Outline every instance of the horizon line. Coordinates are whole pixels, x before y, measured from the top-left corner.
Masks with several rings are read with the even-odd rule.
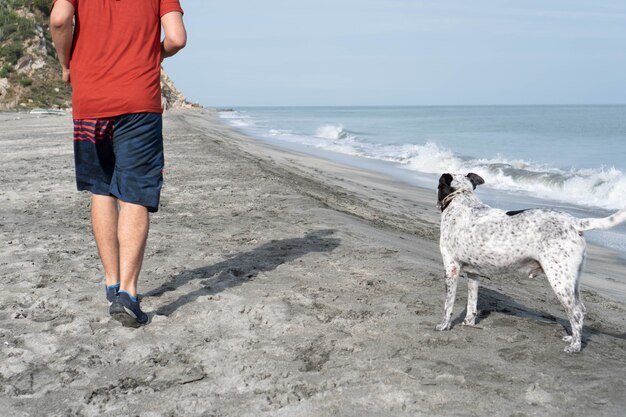
[[[315,104],[317,105],[300,105],[296,104],[278,105],[200,105],[206,108],[221,110],[226,110],[231,108],[254,107],[260,108],[263,107],[267,108],[288,107],[310,108],[329,107],[390,107],[599,107],[622,106],[626,106],[626,103],[601,103],[579,104],[497,104],[363,104],[353,105],[349,104],[329,105]]]

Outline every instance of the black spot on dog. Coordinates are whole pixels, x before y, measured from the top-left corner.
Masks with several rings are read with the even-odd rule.
[[[506,212],[506,215],[510,216],[514,216],[524,212],[528,209],[526,209],[522,210],[510,211]]]

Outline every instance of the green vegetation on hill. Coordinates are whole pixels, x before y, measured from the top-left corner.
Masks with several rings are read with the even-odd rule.
[[[0,0],[0,109],[25,109],[37,107],[68,107],[72,90],[60,79],[60,70],[49,32],[48,16],[51,0]]]
[[[24,16],[20,11],[27,10],[33,12],[39,12],[40,15],[46,15],[50,3],[46,0],[0,0],[0,41],[2,45],[0,48],[0,56],[15,64],[22,55],[22,42],[36,35],[36,28],[37,22]]]

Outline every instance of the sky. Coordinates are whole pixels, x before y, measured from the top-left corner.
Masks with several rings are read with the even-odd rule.
[[[225,0],[221,1],[181,0],[188,37],[187,47],[176,56],[165,61],[164,67],[179,89],[191,100],[210,107],[275,106],[553,104],[626,104],[626,2],[622,0],[428,0]]]

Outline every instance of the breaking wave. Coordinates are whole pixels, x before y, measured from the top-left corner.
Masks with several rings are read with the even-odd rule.
[[[325,125],[318,128],[315,133],[316,137],[325,139],[334,140],[353,138],[355,138],[351,133],[344,129],[343,125]]]
[[[505,158],[483,159],[463,158],[456,155],[451,151],[431,143],[423,145],[412,145],[404,147],[403,152],[391,158],[411,170],[435,174],[446,172],[474,172],[486,178],[486,185],[493,188],[511,191],[524,192],[528,195],[586,206],[616,209],[626,207],[626,175],[620,170],[615,168],[577,169],[565,170],[521,160],[509,160]]]

